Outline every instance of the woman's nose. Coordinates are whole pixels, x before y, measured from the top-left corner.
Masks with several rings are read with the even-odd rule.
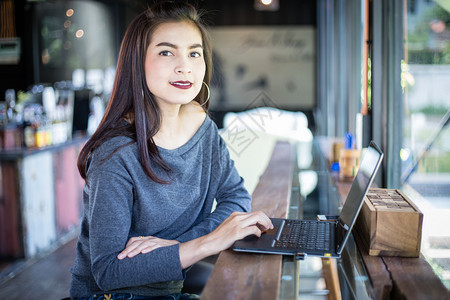
[[[187,58],[180,58],[177,63],[177,65],[175,69],[175,72],[179,74],[187,74],[192,72],[192,67],[190,63]]]

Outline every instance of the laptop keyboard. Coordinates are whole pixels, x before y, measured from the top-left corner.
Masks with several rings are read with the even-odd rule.
[[[303,220],[286,220],[283,230],[278,241],[275,242],[274,247],[281,248],[299,248],[311,250],[315,250],[330,251],[330,231],[334,223],[330,222],[322,222]]]

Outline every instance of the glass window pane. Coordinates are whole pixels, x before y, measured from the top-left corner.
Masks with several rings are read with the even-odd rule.
[[[408,0],[406,13],[405,46],[405,60],[402,66],[402,86],[404,90],[404,96],[405,114],[403,123],[404,135],[401,154],[402,162],[404,189],[420,208],[424,214],[423,238],[422,251],[443,280],[447,287],[450,288],[450,128],[449,124],[450,108],[450,7],[449,1],[418,1]]]

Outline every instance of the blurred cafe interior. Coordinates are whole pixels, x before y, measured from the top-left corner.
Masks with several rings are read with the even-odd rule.
[[[400,194],[419,218],[414,225],[394,209],[388,212],[397,223],[384,225],[381,211],[368,223],[374,235],[386,228],[391,240],[409,230],[415,235],[415,255],[402,256],[400,251],[371,252],[375,246],[362,243],[355,236],[354,253],[339,259],[308,258],[296,263],[293,275],[279,274],[277,299],[289,298],[285,291],[292,288],[297,299],[450,299],[450,1],[446,0],[188,0],[204,12],[213,45],[213,72],[209,113],[227,144],[232,158],[250,193],[255,191],[280,142],[286,142],[294,148],[295,158],[291,188],[290,210],[297,209],[297,218],[314,218],[320,214],[338,214],[342,203],[341,184],[351,184],[359,161],[370,141],[374,141],[384,152],[384,160],[373,183],[375,187]],[[135,16],[156,0],[0,0],[0,299],[54,299],[67,297],[76,241],[82,214],[82,191],[84,183],[78,172],[76,161],[79,151],[101,121],[112,90],[120,45],[127,26]],[[386,271],[386,288],[379,288],[380,267]],[[210,276],[205,287],[211,289],[217,276]],[[223,265],[211,262],[213,275]],[[254,299],[250,297],[219,297],[215,299]],[[283,272],[290,266],[283,257]],[[245,133],[238,140],[233,132]],[[295,282],[293,289],[288,283],[289,279]]]

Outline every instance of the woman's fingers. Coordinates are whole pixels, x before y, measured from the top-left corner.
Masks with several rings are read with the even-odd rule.
[[[251,219],[252,222],[256,222],[255,221],[257,222],[252,224],[254,224],[260,229],[263,231],[270,230],[268,229],[273,229],[273,225],[269,217],[261,211],[256,211],[258,212],[255,212]]]
[[[151,237],[139,237],[139,240],[134,241],[131,245],[130,244],[129,250],[126,256],[131,258],[142,252],[145,249],[149,247],[153,247],[155,243],[149,242],[149,238]]]
[[[145,237],[141,236],[139,237],[134,237],[129,240],[125,249],[118,255],[118,259],[122,259],[126,257],[133,257],[141,253],[145,254],[150,252],[158,248],[173,245],[180,242],[173,240],[167,240],[149,236]]]
[[[127,243],[125,248],[118,256],[119,259],[122,259],[126,257],[136,249],[143,241],[143,237],[132,237]]]
[[[210,244],[214,249],[213,251],[216,253],[229,248],[234,242],[252,234],[260,237],[263,231],[268,230],[273,228],[273,225],[269,218],[263,212],[259,211],[257,212],[246,213],[238,212],[233,213],[212,232],[209,236],[213,242]]]
[[[257,212],[245,213],[233,213],[230,217],[234,219],[233,221],[238,222],[241,227],[255,226],[255,225],[262,231],[266,231],[273,228],[273,225],[270,219],[266,214],[261,211],[255,211]]]

